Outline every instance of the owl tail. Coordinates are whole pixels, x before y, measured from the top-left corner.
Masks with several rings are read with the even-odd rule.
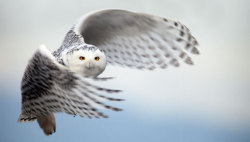
[[[55,118],[53,113],[49,113],[51,114],[45,115],[37,116],[37,121],[40,127],[43,131],[45,134],[46,135],[48,136],[55,132],[56,132],[56,123]]]
[[[47,115],[33,116],[35,115],[27,115],[23,113],[19,115],[18,122],[26,122],[35,121],[33,120],[37,119],[37,121],[40,127],[44,132],[46,136],[50,135],[56,131],[56,123],[55,118],[53,114],[54,113],[51,113]]]

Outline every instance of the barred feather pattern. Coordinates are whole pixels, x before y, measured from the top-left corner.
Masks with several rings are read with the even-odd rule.
[[[77,35],[73,30],[73,28],[71,28],[67,33],[64,40],[63,39],[63,44],[56,50],[52,53],[53,55],[60,64],[64,65],[63,58],[62,60],[63,53],[65,54],[70,50],[76,47],[83,47],[87,45],[84,42],[84,40],[82,36],[81,35]]]
[[[100,101],[100,98],[110,101],[124,101],[121,99],[113,98],[102,95],[104,93],[119,93],[121,90],[115,90],[104,88],[90,84],[85,77],[83,77],[80,75],[72,72],[57,62],[53,56],[45,47],[41,47],[34,55],[30,61],[25,71],[22,81],[21,85],[22,97],[22,112],[18,120],[21,121],[31,121],[37,118],[35,116],[45,115],[56,112],[65,112],[72,115],[79,115],[83,117],[86,116],[90,118],[94,117],[98,118],[100,117],[107,118],[108,116],[98,110],[94,105],[98,105],[104,108],[115,111],[121,111],[120,108],[113,107],[104,103]],[[95,79],[95,81],[101,80],[103,81],[109,79]]]
[[[189,54],[199,54],[197,47],[198,43],[187,27],[179,22],[178,22],[161,17],[140,13],[133,12],[122,10],[104,10],[89,14],[81,19],[72,29],[76,34],[82,36],[87,44],[92,44],[104,51],[107,57],[107,61],[111,64],[119,65],[139,69],[147,69],[152,70],[156,68],[166,68],[170,65],[176,67],[180,66],[180,60],[187,64],[192,65],[193,62]]]

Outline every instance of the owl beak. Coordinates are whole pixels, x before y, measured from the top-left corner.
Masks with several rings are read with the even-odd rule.
[[[88,69],[91,69],[92,67],[91,63],[89,62],[87,66]]]

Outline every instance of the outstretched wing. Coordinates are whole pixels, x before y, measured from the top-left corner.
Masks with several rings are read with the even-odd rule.
[[[19,121],[32,120],[36,119],[36,116],[45,115],[49,113],[58,112],[65,112],[69,114],[76,115],[92,117],[108,117],[96,108],[98,105],[105,108],[116,111],[122,110],[105,104],[100,101],[99,102],[100,98],[112,101],[121,101],[122,99],[111,98],[101,95],[101,93],[117,93],[121,91],[117,90],[114,90],[102,88],[91,84],[87,82],[85,78],[78,74],[72,72],[63,66],[59,64],[49,51],[45,47],[41,47],[34,55],[30,61],[27,67],[23,77],[21,85],[22,97],[22,113],[19,118]]]
[[[166,68],[168,65],[179,66],[179,60],[181,60],[188,64],[193,64],[193,63],[188,53],[197,54],[199,53],[196,47],[198,44],[197,40],[192,36],[188,28],[182,24],[165,18],[142,13],[138,13],[122,10],[101,10],[103,11],[94,12],[86,15],[77,23],[73,29],[77,35],[81,35],[86,43],[94,45],[105,51],[109,63],[124,65],[130,67],[135,67],[139,69],[153,69],[157,67]]]

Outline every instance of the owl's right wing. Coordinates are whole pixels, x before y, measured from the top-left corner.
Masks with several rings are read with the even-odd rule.
[[[98,110],[95,106],[100,106],[104,108],[116,111],[120,111],[122,109],[117,108],[107,105],[100,101],[100,98],[112,101],[122,101],[122,99],[118,99],[104,96],[100,93],[117,93],[121,90],[114,90],[102,88],[91,84],[87,81],[87,79],[78,74],[72,72],[68,69],[62,65],[58,63],[52,54],[48,51],[46,47],[40,47],[36,52],[30,61],[25,71],[22,81],[21,85],[22,99],[22,112],[18,120],[19,121],[30,121],[36,119],[36,116],[43,115],[50,113],[59,112],[63,112],[74,115],[86,116],[90,118],[93,117],[102,117],[106,118],[107,116]]]

